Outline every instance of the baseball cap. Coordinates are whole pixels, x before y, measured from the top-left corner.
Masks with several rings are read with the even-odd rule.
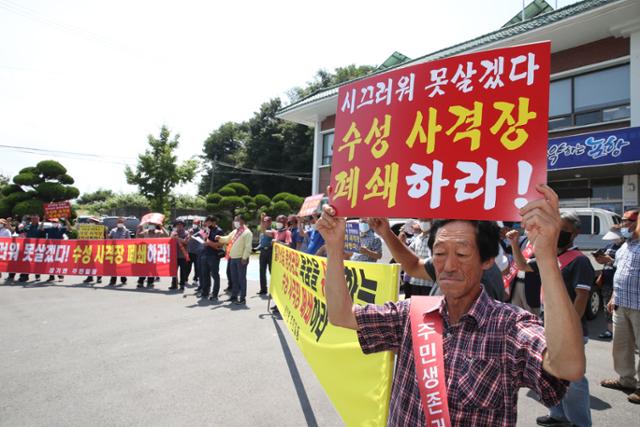
[[[626,211],[623,215],[623,219],[629,220],[634,222],[637,221],[638,217],[638,211],[636,210],[628,210],[630,211]]]

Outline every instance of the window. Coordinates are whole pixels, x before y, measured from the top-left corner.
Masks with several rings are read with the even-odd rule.
[[[330,165],[332,161],[333,148],[334,134],[333,132],[329,133],[322,134],[322,158],[321,165]]]
[[[615,120],[626,119],[630,117],[630,68],[629,63],[621,66],[610,68],[551,82],[550,86],[549,109],[549,129],[552,130],[575,126],[581,126]]]
[[[597,215],[591,216],[593,215],[579,215],[581,226],[579,234],[600,234],[600,220]]]

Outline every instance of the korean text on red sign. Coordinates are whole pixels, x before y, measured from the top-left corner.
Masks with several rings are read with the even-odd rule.
[[[58,275],[137,276],[175,276],[177,266],[175,240],[169,238],[114,240],[60,240],[9,238],[0,238],[0,272],[28,273]]]
[[[518,209],[528,201],[539,197],[534,185],[546,182],[546,165],[550,48],[550,43],[544,42],[458,56],[399,69],[340,87],[333,152],[332,177],[332,202],[342,216],[425,217],[519,220]]]

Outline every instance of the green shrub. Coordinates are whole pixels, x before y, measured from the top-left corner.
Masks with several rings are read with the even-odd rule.
[[[207,204],[215,204],[219,203],[222,198],[222,196],[218,193],[210,193],[206,196],[206,200]]]
[[[285,200],[286,197],[292,193],[284,192],[280,192],[282,193],[278,193],[272,198],[272,202],[276,203],[277,202]]]
[[[18,185],[35,186],[43,181],[39,176],[35,174],[30,172],[22,173],[17,175],[13,178],[13,182]]]
[[[224,197],[235,196],[237,195],[236,191],[234,188],[227,186],[223,186],[218,192],[220,195]]]
[[[19,174],[27,173],[31,173],[37,175],[40,173],[36,167],[25,167],[19,171]]]
[[[240,196],[249,195],[250,191],[248,187],[244,184],[237,182],[233,182],[226,185],[225,186],[225,187],[232,188],[235,190],[236,194]]]
[[[272,204],[269,210],[269,215],[273,217],[274,218],[278,216],[279,215],[287,215],[291,213],[291,208],[283,199]]]
[[[63,185],[59,183],[55,182],[43,182],[37,186],[38,197],[44,201],[58,201],[67,200],[67,188]]]
[[[254,201],[256,205],[261,207],[264,206],[269,206],[271,202],[271,199],[267,196],[263,194],[258,194],[254,196]]]
[[[13,207],[14,206],[18,203],[27,200],[34,198],[29,193],[25,192],[15,192],[5,197],[4,199],[9,205]]]
[[[0,217],[3,218],[11,217],[12,215],[12,205],[9,204],[6,199],[0,199]]]
[[[63,184],[70,185],[74,184],[75,182],[75,181],[71,176],[67,174],[63,174],[58,177],[58,181]]]
[[[247,205],[250,203],[253,203],[253,198],[251,196],[247,195],[244,195],[240,197],[242,198],[242,199],[246,206]]]
[[[222,198],[219,204],[221,208],[231,211],[245,206],[244,202],[241,197],[237,196],[228,196]]]
[[[71,186],[67,186],[66,189],[66,196],[65,198],[60,200],[70,200],[75,199],[79,196],[80,192],[76,187]]]
[[[301,197],[293,194],[288,194],[284,199],[291,208],[293,213],[293,211],[298,212],[304,201],[304,198]]]
[[[23,191],[20,185],[15,184],[12,184],[8,185],[2,189],[2,194],[6,196],[15,192],[23,192]]]
[[[60,176],[66,174],[67,170],[64,166],[58,162],[53,160],[45,160],[40,162],[36,166],[37,170],[47,179],[56,179]]]
[[[42,217],[44,213],[43,207],[43,203],[41,200],[33,199],[20,202],[13,207],[13,216],[20,218],[25,215],[39,214]]]

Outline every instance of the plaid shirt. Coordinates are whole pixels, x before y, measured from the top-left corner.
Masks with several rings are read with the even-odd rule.
[[[419,235],[415,235],[409,247],[420,259],[426,259],[431,257],[431,252],[428,246],[428,242],[429,234],[420,233]],[[411,277],[409,283],[416,286],[424,286],[433,287],[434,282],[429,280]]]
[[[545,372],[542,367],[546,343],[541,321],[534,315],[511,305],[500,303],[489,297],[483,290],[468,312],[456,325],[449,325],[446,305],[444,300],[439,310],[443,318],[444,334],[443,340],[445,373],[449,408],[452,426],[516,426],[518,389],[526,386],[536,392],[547,407],[557,404],[564,395],[568,383],[558,379]],[[388,302],[384,306],[368,305],[355,308],[359,342],[364,353],[387,351],[398,352],[390,404],[388,426],[425,426],[425,420],[415,372],[409,316],[409,300],[396,303]]]
[[[614,276],[613,283],[615,299],[614,304],[623,307],[636,310],[640,310],[640,240],[628,240],[616,253],[615,265],[617,268]]]
[[[371,251],[376,252],[381,254],[382,246],[380,238],[376,236],[371,230],[360,236],[360,246],[365,247]],[[354,253],[350,259],[354,261],[369,262],[375,262],[378,261],[374,258],[370,258],[369,256],[358,253]]]

